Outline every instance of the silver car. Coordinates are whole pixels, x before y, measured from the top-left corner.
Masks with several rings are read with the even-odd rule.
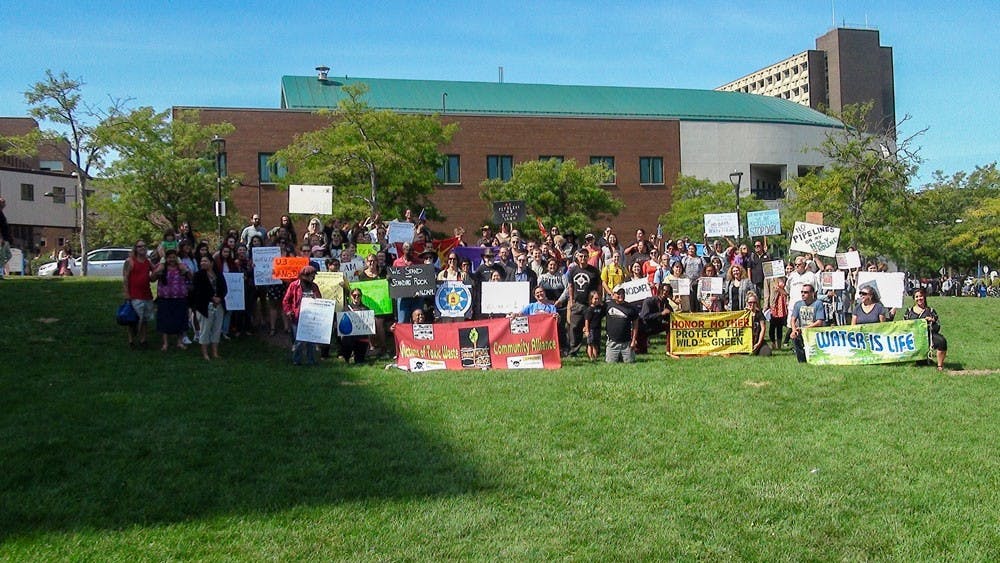
[[[125,260],[130,256],[131,248],[102,248],[88,252],[88,276],[103,277],[121,277]],[[57,262],[52,262],[39,267],[38,276],[54,276],[57,272]],[[70,269],[75,277],[81,275],[81,259],[78,258],[70,262]]]

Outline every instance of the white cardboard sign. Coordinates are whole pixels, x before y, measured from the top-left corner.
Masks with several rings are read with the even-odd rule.
[[[822,256],[835,257],[841,229],[835,227],[796,221],[791,237],[790,250],[818,254]]]
[[[335,315],[336,302],[332,300],[324,299],[307,298],[302,300],[296,334],[296,340],[321,344],[330,344]]]
[[[288,213],[315,214],[329,215],[332,214],[332,195],[333,187],[321,185],[290,185],[288,195]]]
[[[861,290],[866,287],[873,287],[880,301],[884,306],[894,308],[900,308],[903,306],[904,290],[904,273],[900,272],[892,273],[858,271],[857,288],[857,294],[860,295]]]
[[[623,283],[621,286],[625,291],[625,301],[629,303],[639,302],[647,298],[653,296],[648,281],[644,278],[638,279]]]
[[[704,224],[706,236],[710,237],[727,236],[738,236],[739,216],[735,213],[724,213],[720,214],[704,214]]]
[[[520,313],[530,302],[529,290],[530,282],[482,282],[482,314],[501,314]]]

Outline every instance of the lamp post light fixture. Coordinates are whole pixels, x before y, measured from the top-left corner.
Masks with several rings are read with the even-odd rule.
[[[729,176],[731,182],[734,187],[736,196],[736,208],[738,232],[738,238],[742,238],[742,230],[740,216],[740,186],[743,172],[739,171],[734,171]]]
[[[222,244],[224,234],[223,231],[223,218],[226,214],[225,205],[222,194],[222,158],[225,151],[225,140],[216,134],[210,142],[215,151],[216,160],[217,184],[217,198],[215,208],[218,223],[219,243]]]

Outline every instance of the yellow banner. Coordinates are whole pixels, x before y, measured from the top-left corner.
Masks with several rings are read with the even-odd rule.
[[[670,333],[671,353],[679,355],[714,355],[744,353],[752,353],[752,312],[745,311],[718,313],[672,313],[670,319]]]

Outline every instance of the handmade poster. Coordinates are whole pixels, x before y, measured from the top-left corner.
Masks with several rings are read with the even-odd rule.
[[[338,311],[336,321],[337,333],[338,337],[371,335],[375,334],[375,316],[374,311],[368,310],[361,311]]]
[[[483,282],[481,288],[481,313],[486,314],[501,314],[520,313],[530,302],[530,282]]]
[[[929,351],[929,337],[926,319],[917,320],[817,328],[806,328],[802,331],[807,363],[815,365],[855,365],[906,362],[912,362],[926,359]]]
[[[845,289],[845,275],[843,271],[835,271],[831,272],[820,272],[821,291],[837,290],[841,290]]]
[[[380,250],[380,245],[376,243],[358,243],[356,246],[356,255],[363,259],[370,255],[375,254]]]
[[[386,235],[388,243],[391,247],[397,243],[412,243],[415,232],[415,227],[412,223],[397,221],[389,221]]]
[[[855,251],[850,251],[843,253],[836,253],[836,260],[840,270],[860,269],[861,265],[859,252]]]
[[[297,279],[302,269],[310,264],[309,257],[284,257],[278,256],[273,259],[272,274],[276,279],[289,281]]]
[[[288,191],[288,212],[291,213],[332,215],[333,186],[320,185],[290,185]]]
[[[227,311],[241,311],[245,310],[245,293],[244,274],[241,272],[225,272],[223,275],[225,279],[227,287],[227,294],[225,298],[225,306]]]
[[[525,220],[526,216],[526,212],[525,201],[521,200],[515,201],[501,201],[493,202],[494,216],[494,222],[499,224],[504,223],[521,222]]]
[[[450,370],[467,369],[557,369],[561,367],[556,319],[549,315],[532,315],[515,319],[499,318],[428,325],[397,324],[394,334],[397,344],[397,368],[415,372],[446,369]],[[512,332],[511,327],[516,320],[519,328],[518,333]],[[427,338],[425,326],[431,328],[432,338]],[[419,331],[424,338],[417,339],[414,333]],[[522,330],[526,321],[528,330]]]
[[[689,296],[691,293],[691,280],[688,278],[681,278],[675,279],[670,282],[672,286],[674,296]]]
[[[785,276],[785,265],[783,260],[771,260],[773,261],[763,262],[762,265],[765,279],[781,278]]]
[[[652,296],[652,292],[648,282],[645,278],[638,279],[623,283],[621,286],[625,291],[625,301],[631,303],[640,302],[645,299]]]
[[[733,235],[738,237],[739,222],[737,213],[723,213],[721,214],[704,214],[704,221],[705,233],[707,237],[716,237]]]
[[[446,281],[438,285],[436,290],[434,302],[435,306],[441,317],[454,318],[460,318],[465,317],[470,310],[472,305],[472,297],[471,288],[459,281]]]
[[[707,255],[706,250],[707,250],[706,246],[702,243],[695,243],[696,249],[696,255],[702,257],[706,257]]]
[[[433,296],[436,291],[436,277],[434,265],[416,264],[411,266],[399,267],[387,267],[390,298],[414,297],[426,297]]]
[[[376,315],[391,314],[393,311],[393,304],[388,292],[388,282],[385,278],[376,280],[362,281],[351,283],[351,289],[361,289],[362,293],[362,303],[370,309],[374,310]]]
[[[343,304],[345,299],[344,292],[344,275],[340,272],[328,272],[322,271],[317,273],[314,282],[319,288],[320,293],[323,298],[332,300],[336,302],[335,310],[340,312],[343,308]]]
[[[714,294],[721,295],[723,292],[723,277],[702,277],[698,279],[699,294]]]
[[[23,253],[21,249],[15,248],[10,248],[10,252],[11,256],[6,264],[7,271],[12,274],[23,274],[24,268]],[[0,269],[5,265],[0,264]]]
[[[822,256],[835,257],[840,234],[840,229],[835,227],[796,221],[791,237],[790,250],[818,254]]]
[[[824,223],[824,214],[821,212],[806,212],[806,222],[821,225]]]
[[[252,250],[252,260],[254,264],[254,278],[255,286],[279,285],[282,281],[273,277],[273,259],[280,257],[280,248],[276,246],[272,247],[254,247]]]
[[[679,355],[711,355],[741,353],[750,353],[752,349],[752,311],[744,311],[717,313],[691,313],[673,312],[670,317],[670,333],[671,353]]]
[[[747,213],[747,232],[750,237],[758,237],[770,235],[776,235],[781,233],[780,218],[779,209],[767,210]]]
[[[901,272],[892,273],[859,271],[857,277],[857,293],[859,300],[861,290],[867,287],[873,288],[883,306],[893,308],[901,308],[903,304],[905,281],[905,274]]]
[[[333,300],[308,298],[302,300],[295,338],[300,341],[322,344],[330,344],[332,335],[336,304]]]
[[[364,270],[364,264],[363,259],[356,256],[350,260],[341,262],[339,271],[343,273],[346,279],[352,281],[356,280],[358,272]]]

